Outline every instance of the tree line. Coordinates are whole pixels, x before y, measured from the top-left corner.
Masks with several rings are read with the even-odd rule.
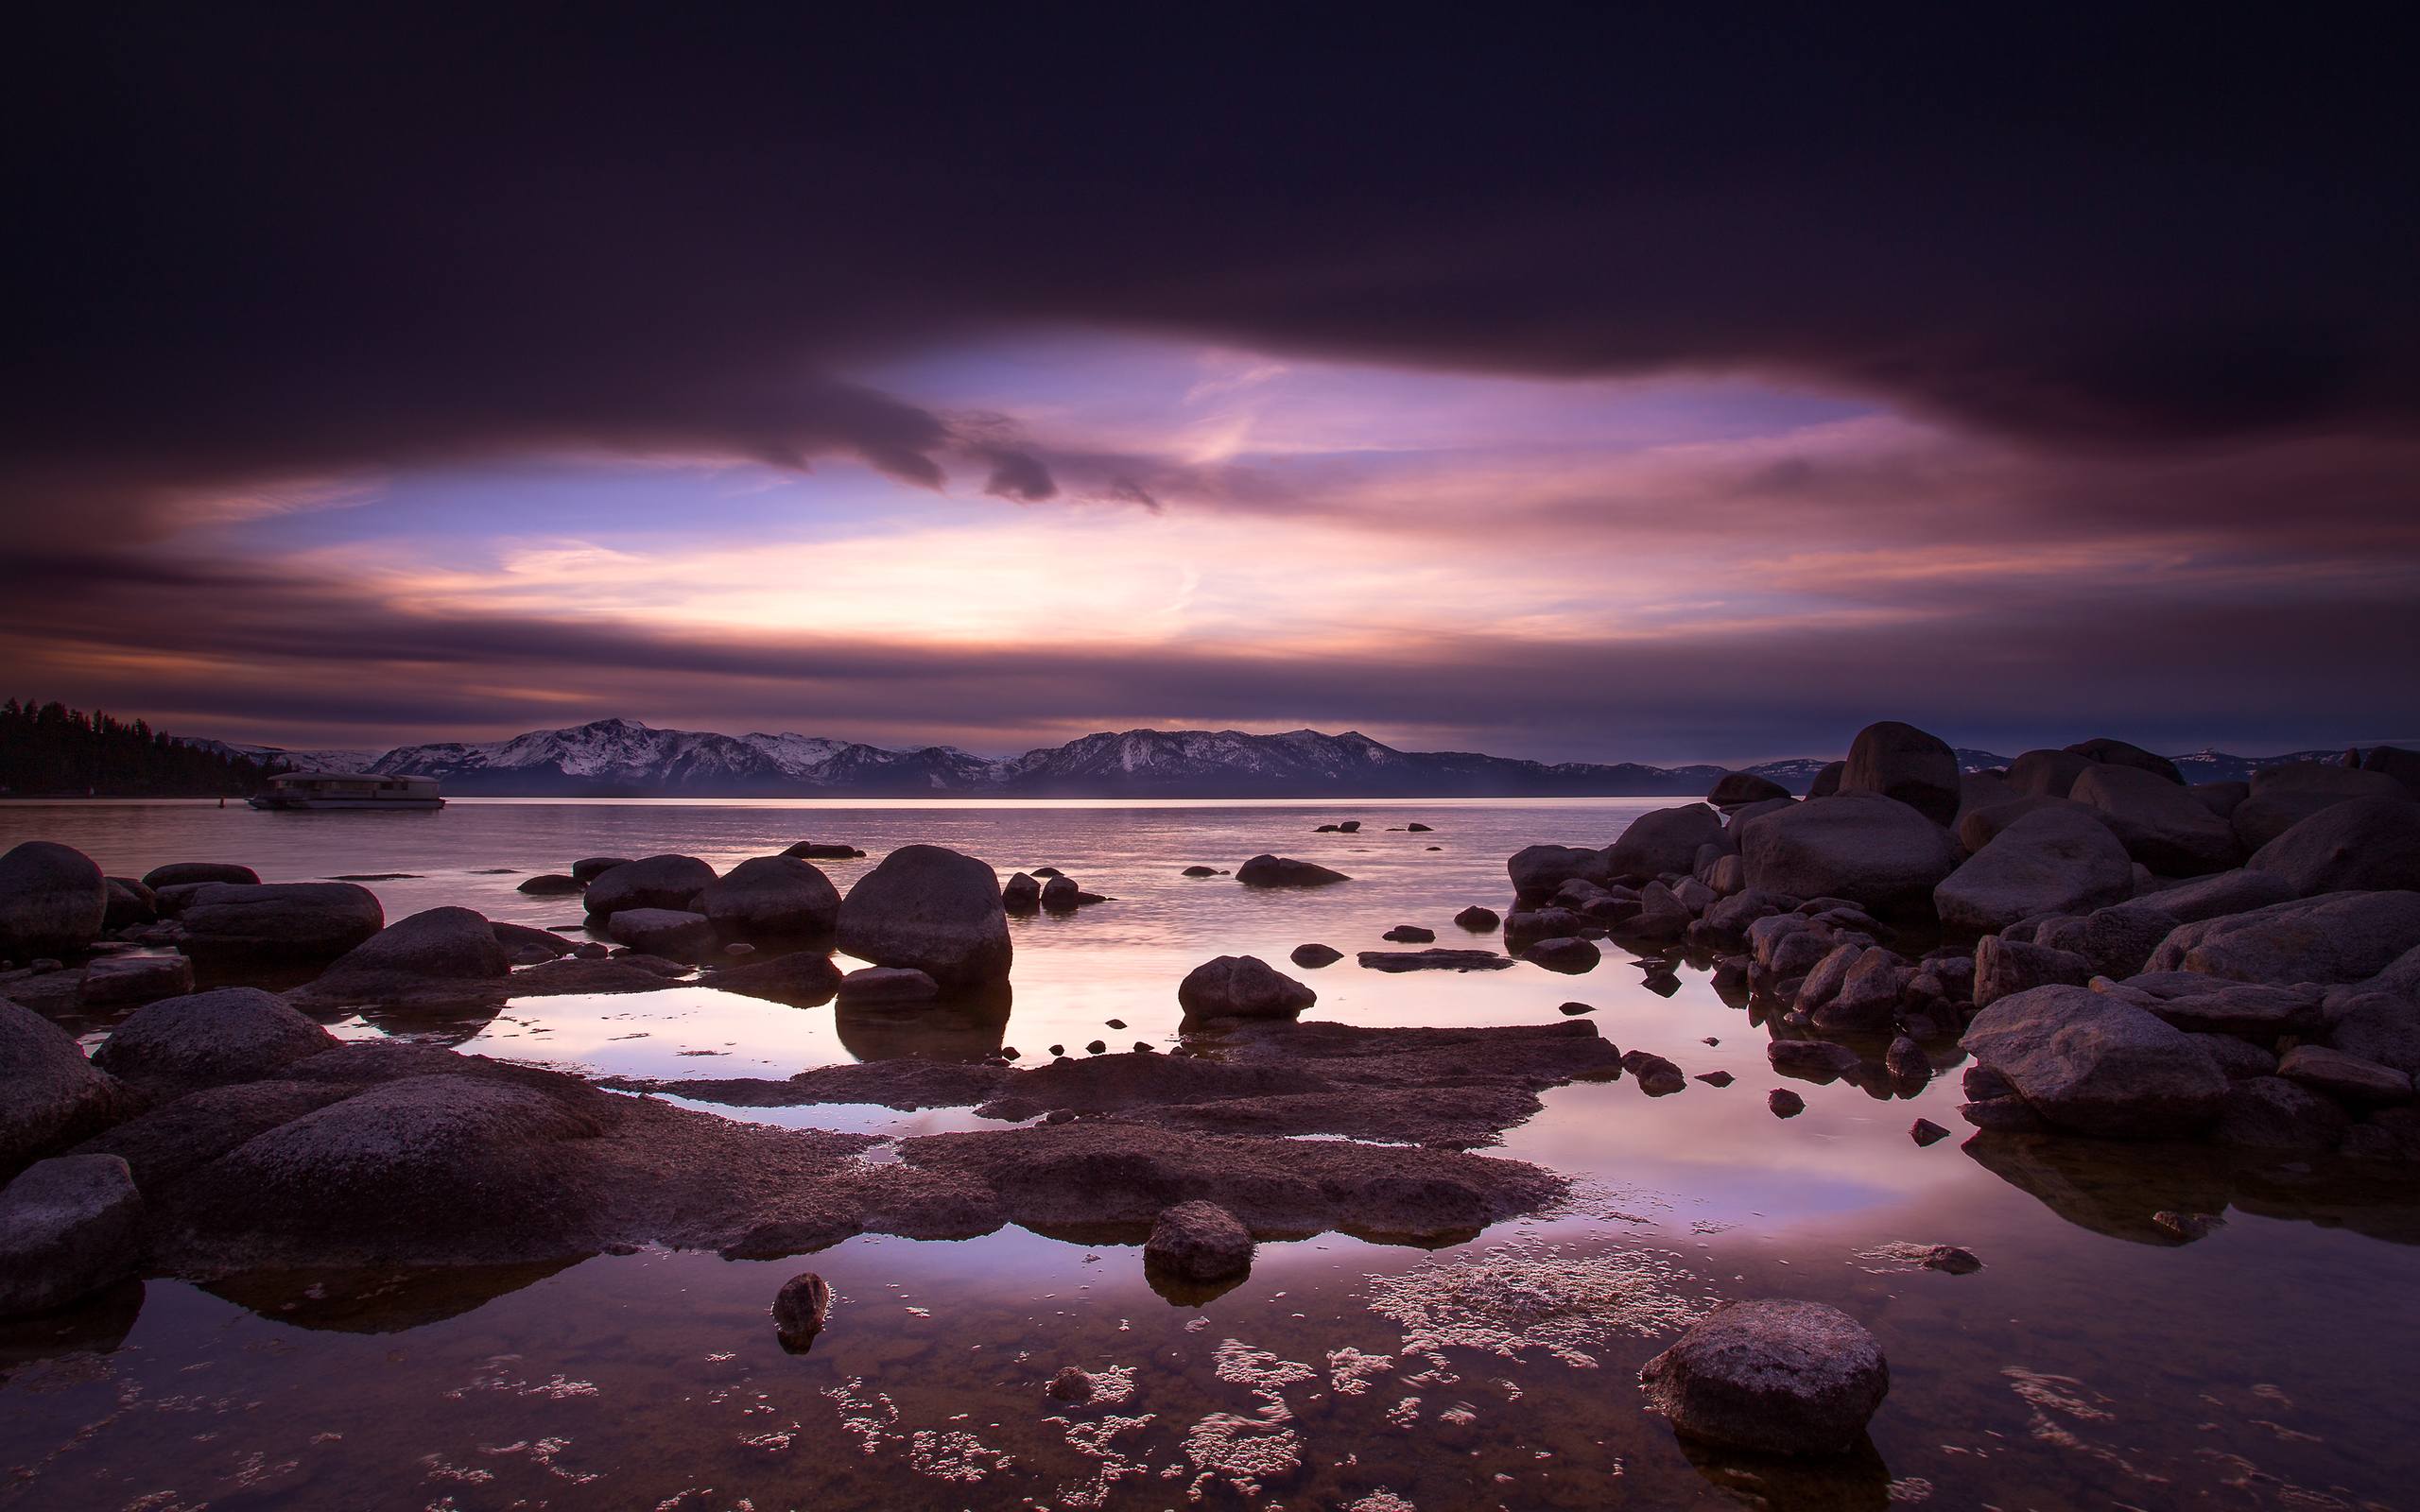
[[[98,711],[88,715],[54,700],[41,705],[12,697],[0,704],[0,793],[10,796],[244,797],[259,790],[283,763],[263,762],[197,747],[154,730],[142,718],[125,722]]]

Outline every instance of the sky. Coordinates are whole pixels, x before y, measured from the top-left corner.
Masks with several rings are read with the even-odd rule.
[[[28,32],[14,126],[22,273],[0,415],[0,657],[10,693],[140,715],[177,731],[311,747],[486,738],[603,717],[1012,752],[1110,728],[1357,729],[1395,745],[1561,760],[1745,761],[1837,753],[1863,723],[1892,716],[2003,753],[2108,733],[2164,749],[2264,751],[2420,735],[2420,386],[2415,205],[2394,51],[2359,13],[2256,31],[2049,10],[1985,19],[1927,9],[1863,30],[1793,9],[1700,18],[1549,9],[1431,27],[1417,18],[1201,16],[617,17],[596,8],[359,9],[285,20],[142,6],[54,9]]]

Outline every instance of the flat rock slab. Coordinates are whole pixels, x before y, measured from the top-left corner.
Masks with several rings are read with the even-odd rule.
[[[1393,973],[1430,970],[1461,971],[1505,970],[1515,964],[1511,958],[1487,950],[1437,948],[1428,950],[1405,952],[1365,951],[1357,954],[1357,964],[1365,969]]]

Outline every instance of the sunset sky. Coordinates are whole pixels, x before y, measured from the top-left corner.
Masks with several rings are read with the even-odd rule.
[[[1559,759],[1729,761],[1832,752],[1878,716],[2005,752],[2094,734],[2249,751],[2420,736],[2420,364],[2414,364],[2416,216],[2391,48],[2360,35],[1972,34],[1945,16],[1874,38],[1570,19],[1554,37],[1346,30],[1270,53],[1239,16],[1183,38],[1138,13],[1133,28],[843,36],[829,26],[649,33],[532,9],[454,26],[427,17],[233,36],[206,11],[53,19],[33,43],[26,243],[0,459],[0,656],[9,688],[232,739],[343,747],[497,735],[604,716],[1009,751],[1129,726],[1357,729],[1396,745]]]

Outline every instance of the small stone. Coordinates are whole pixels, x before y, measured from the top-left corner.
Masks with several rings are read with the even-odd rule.
[[[2224,1225],[2224,1218],[2215,1214],[2163,1210],[2152,1213],[2152,1223],[2185,1244],[2204,1238]]]
[[[1719,1070],[1699,1074],[1695,1079],[1718,1088],[1726,1088],[1733,1083],[1736,1078],[1728,1072]]]
[[[1146,1264],[1191,1280],[1211,1281],[1249,1271],[1254,1247],[1251,1234],[1232,1212],[1213,1203],[1197,1200],[1174,1205],[1160,1213],[1145,1247]]]
[[[1566,1016],[1574,1016],[1595,1012],[1594,1005],[1583,1002],[1570,1001],[1559,1005],[1559,1012]]]
[[[1307,969],[1318,969],[1331,964],[1342,958],[1342,953],[1325,944],[1313,942],[1297,946],[1289,954],[1289,960],[1295,965]]]
[[[1870,1332],[1840,1311],[1812,1301],[1769,1298],[1728,1306],[1691,1326],[1672,1347],[1647,1363],[1639,1376],[1651,1408],[1669,1418],[1677,1431],[1690,1437],[1748,1450],[1786,1454],[1834,1454],[1854,1447],[1887,1393],[1891,1377],[1883,1352]]]
[[[771,1307],[780,1342],[792,1352],[802,1351],[822,1331],[828,1319],[832,1297],[831,1288],[819,1274],[804,1271],[786,1281],[778,1292]]]
[[[1077,1404],[1088,1402],[1094,1395],[1095,1388],[1092,1377],[1078,1366],[1068,1366],[1057,1372],[1046,1387],[1046,1395],[1055,1400]]]
[[[1105,1041],[1097,1039],[1086,1045],[1087,1054],[1098,1055],[1106,1053],[1107,1047]]]
[[[1948,1136],[1951,1131],[1928,1119],[1919,1118],[1910,1125],[1910,1133],[1914,1143],[1920,1147],[1928,1146]]]
[[[1806,1106],[1804,1099],[1800,1094],[1786,1089],[1774,1089],[1768,1093],[1768,1108],[1776,1117],[1788,1119],[1796,1116],[1803,1111]]]

